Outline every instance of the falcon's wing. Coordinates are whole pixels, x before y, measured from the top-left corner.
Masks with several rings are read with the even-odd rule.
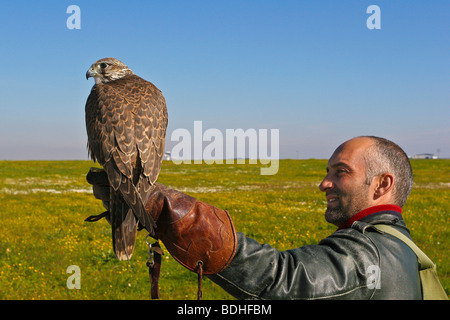
[[[160,90],[150,83],[142,79],[137,77],[139,80],[136,81],[142,90],[139,100],[139,104],[135,118],[135,126],[136,142],[139,154],[139,159],[142,169],[142,175],[146,178],[140,181],[139,186],[142,196],[148,192],[150,186],[156,182],[159,174],[164,153],[166,131],[168,122],[168,118],[166,102]]]

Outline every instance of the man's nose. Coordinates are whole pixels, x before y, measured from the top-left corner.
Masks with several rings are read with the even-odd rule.
[[[327,175],[320,184],[319,187],[320,191],[325,192],[329,189],[331,189],[333,185],[331,180],[327,177],[329,176]]]

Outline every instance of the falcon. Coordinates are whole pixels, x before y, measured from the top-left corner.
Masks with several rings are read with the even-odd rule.
[[[86,79],[95,78],[95,83],[87,99],[85,110],[88,141],[88,149],[90,157],[94,162],[98,162],[104,169],[107,175],[110,187],[109,215],[108,219],[112,227],[112,239],[115,255],[120,260],[129,260],[133,253],[139,222],[153,236],[156,224],[151,216],[145,211],[146,195],[158,177],[163,159],[166,130],[168,122],[168,117],[165,99],[160,90],[153,84],[136,75],[122,62],[114,58],[103,58],[92,64],[86,74]]]

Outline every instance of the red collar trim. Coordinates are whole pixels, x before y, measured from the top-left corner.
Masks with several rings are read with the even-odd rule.
[[[401,214],[402,212],[402,208],[396,205],[392,205],[388,204],[389,205],[379,205],[371,207],[368,208],[361,211],[353,216],[338,228],[338,230],[349,228],[354,222],[359,220],[367,216],[378,212],[385,211],[395,211]]]

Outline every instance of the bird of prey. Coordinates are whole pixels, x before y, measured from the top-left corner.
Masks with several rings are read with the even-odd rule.
[[[110,185],[109,218],[112,228],[112,238],[115,255],[120,260],[129,260],[133,253],[139,222],[153,236],[155,223],[150,215],[145,211],[146,194],[157,179],[160,171],[164,150],[166,130],[168,122],[168,117],[165,99],[160,90],[156,86],[134,74],[124,63],[114,58],[103,58],[92,64],[86,74],[86,79],[93,76],[95,83],[85,105],[88,148],[91,159],[98,162],[105,169]]]

